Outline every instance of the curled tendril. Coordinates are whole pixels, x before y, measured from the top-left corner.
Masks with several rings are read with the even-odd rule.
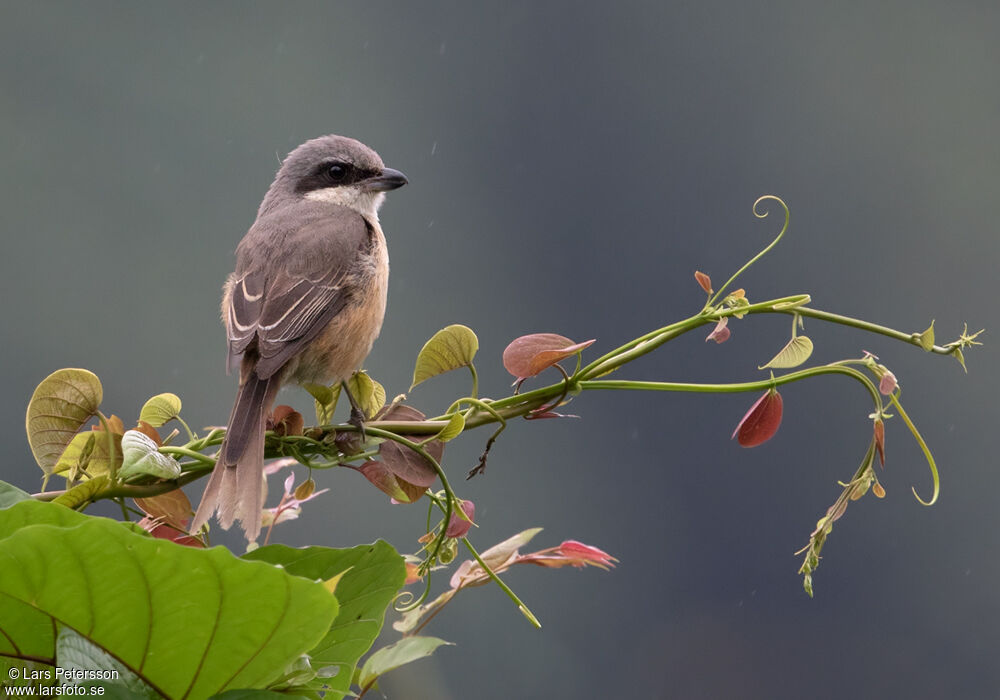
[[[766,209],[760,209],[760,203],[767,201],[775,201],[783,208],[785,217],[783,226],[773,241],[745,264],[725,283],[707,303],[706,308],[713,306],[724,296],[724,291],[746,270],[773,248],[781,239],[789,227],[790,211],[787,205],[781,198],[774,195],[765,195],[758,198],[754,203],[752,209],[754,216],[760,219],[766,218],[769,213]]]
[[[423,594],[418,598],[410,591],[402,591],[395,596],[393,600],[393,608],[396,612],[405,613],[410,611],[421,605],[428,596],[429,592],[429,585],[427,585]]]
[[[890,400],[917,442],[927,461],[932,476],[932,494],[930,500],[926,501],[920,497],[915,488],[911,487],[914,496],[918,502],[925,506],[931,506],[938,500],[940,489],[940,482],[938,470],[933,456],[922,436],[898,400],[898,391],[889,396]]]
[[[565,369],[558,363],[552,365],[562,373],[564,379],[562,392],[557,398],[548,404],[544,404],[537,408],[530,411],[525,415],[525,419],[532,420],[542,417],[543,414],[560,406],[562,402],[568,394],[571,380]]]

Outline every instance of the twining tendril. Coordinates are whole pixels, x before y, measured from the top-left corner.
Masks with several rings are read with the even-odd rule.
[[[919,496],[914,487],[910,487],[915,497],[922,505],[929,506],[933,505],[938,498],[940,485],[938,470],[934,459],[932,453],[916,427],[898,400],[898,391],[889,396],[890,400],[911,432],[921,449],[928,463],[931,473],[933,485],[933,490],[932,495],[929,501],[925,501]]]
[[[766,218],[770,212],[758,208],[761,203],[768,200],[776,202],[783,208],[785,215],[784,223],[780,231],[773,241],[745,264],[723,285],[707,303],[705,310],[715,305],[719,299],[723,297],[726,289],[746,270],[773,248],[781,239],[789,227],[790,211],[785,202],[780,198],[774,195],[764,195],[755,201],[752,209],[754,216],[760,219]]]

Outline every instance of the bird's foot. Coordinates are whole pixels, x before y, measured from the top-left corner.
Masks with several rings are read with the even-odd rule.
[[[352,406],[350,416],[348,423],[358,429],[362,441],[366,440],[365,421],[366,421],[364,413],[356,407]]]

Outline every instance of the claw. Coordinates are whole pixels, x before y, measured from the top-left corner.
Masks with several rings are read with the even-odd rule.
[[[348,423],[356,427],[360,434],[362,441],[366,440],[365,424],[366,418],[364,413],[359,406],[351,392],[346,382],[342,382],[343,391],[347,395],[351,408],[350,416]]]
[[[350,416],[348,420],[349,424],[354,426],[358,429],[362,441],[366,440],[365,421],[365,417],[362,411],[352,405]]]

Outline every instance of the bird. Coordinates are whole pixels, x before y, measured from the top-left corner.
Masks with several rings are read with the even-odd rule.
[[[292,150],[281,164],[258,210],[256,219],[236,249],[236,268],[224,283],[221,313],[228,345],[227,371],[239,370],[239,387],[219,454],[190,528],[195,533],[214,515],[225,530],[238,520],[250,543],[259,537],[265,492],[263,471],[265,422],[279,389],[286,384],[342,384],[362,366],[381,330],[386,306],[389,268],[387,245],[377,214],[388,192],[409,183],[404,173],[385,166],[378,154],[360,141],[335,134],[309,140]],[[352,406],[351,421],[363,429],[363,417],[348,390]]]

